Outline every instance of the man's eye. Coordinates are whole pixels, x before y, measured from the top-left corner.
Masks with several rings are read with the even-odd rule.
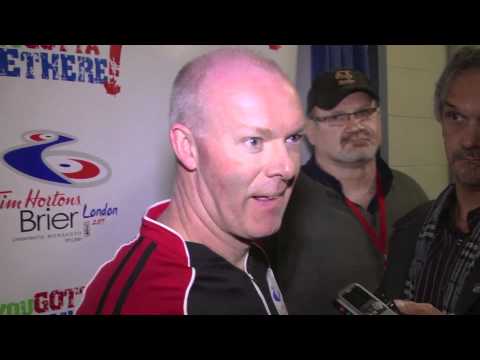
[[[260,138],[255,137],[251,137],[251,138],[246,139],[245,143],[250,147],[255,148],[259,148],[262,144],[262,139]]]
[[[456,122],[461,122],[464,118],[462,115],[454,111],[446,111],[444,116],[445,118],[445,119]]]
[[[338,115],[334,115],[330,116],[329,122],[334,123],[340,122],[340,123],[348,121],[349,117],[349,115],[347,114],[336,114]]]
[[[303,139],[304,135],[305,134],[297,134],[290,136],[287,140],[288,143],[294,143],[294,144],[298,143]]]
[[[363,117],[368,117],[370,114],[370,109],[365,109],[358,111],[355,113],[354,113],[356,117],[365,118]]]

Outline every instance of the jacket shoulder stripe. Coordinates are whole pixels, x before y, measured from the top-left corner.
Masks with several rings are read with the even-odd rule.
[[[143,240],[142,236],[132,247],[126,255],[110,278],[100,299],[99,303],[97,307],[96,314],[101,314],[109,293],[124,267],[125,267],[128,261],[132,256],[136,249],[139,247]]]
[[[144,252],[140,258],[133,271],[130,275],[120,294],[114,309],[113,314],[117,315],[121,313],[121,310],[125,302],[129,292],[138,277],[145,266],[146,263],[150,256],[151,256],[157,245],[153,241],[147,248]]]

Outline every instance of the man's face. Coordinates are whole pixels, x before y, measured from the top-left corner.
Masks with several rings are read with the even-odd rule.
[[[441,121],[447,158],[454,177],[457,183],[461,185],[475,187],[480,187],[480,70],[468,70],[459,74],[451,83],[441,115]]]
[[[201,203],[217,230],[245,239],[255,239],[271,235],[278,230],[300,166],[300,145],[304,128],[304,118],[298,96],[293,88],[278,76],[255,70],[236,74],[222,73],[215,75],[215,80],[207,81],[203,89],[205,105],[206,127],[201,136],[196,138],[199,159],[197,168],[196,185]]]
[[[349,113],[355,113],[360,112],[359,115],[363,119],[358,119],[351,115],[347,122],[324,121],[326,122],[311,120],[308,121],[307,134],[310,142],[315,148],[315,155],[317,162],[321,164],[325,162],[332,164],[351,164],[373,160],[382,141],[381,124],[378,110],[365,116],[369,109],[373,109],[377,106],[375,101],[367,94],[363,92],[356,92],[344,98],[335,108],[327,111],[314,106],[310,118],[322,118]]]

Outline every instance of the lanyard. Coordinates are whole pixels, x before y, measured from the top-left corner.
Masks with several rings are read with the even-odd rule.
[[[364,229],[367,234],[368,234],[374,245],[384,256],[386,259],[387,225],[387,221],[385,205],[385,196],[381,184],[380,176],[377,171],[376,180],[376,188],[378,203],[379,212],[380,228],[378,235],[376,230],[368,221],[362,213],[359,206],[355,204],[347,198],[345,197],[346,203],[360,222]]]

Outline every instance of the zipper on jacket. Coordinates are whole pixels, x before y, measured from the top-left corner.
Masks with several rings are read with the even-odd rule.
[[[256,283],[254,278],[247,270],[247,262],[249,254],[249,252],[245,258],[244,267],[246,275],[248,276],[257,292],[257,293],[262,301],[264,306],[266,310],[268,315],[271,315],[271,312],[266,301],[264,296],[259,287]]]

